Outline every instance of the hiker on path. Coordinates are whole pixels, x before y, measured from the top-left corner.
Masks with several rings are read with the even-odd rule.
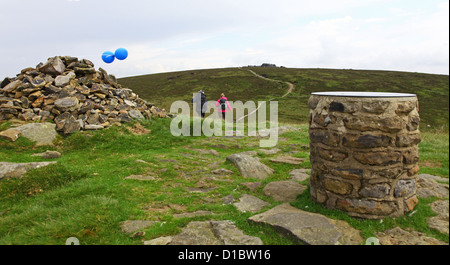
[[[201,90],[200,90],[191,101],[193,104],[195,101],[196,105],[196,112],[203,118],[205,117],[205,113],[207,108],[207,99],[205,93]]]
[[[227,96],[226,98],[223,92],[221,95],[221,97],[216,103],[216,107],[218,107],[218,110],[221,114],[222,119],[225,119],[225,114],[227,110],[227,106],[232,113],[232,109],[228,101]]]

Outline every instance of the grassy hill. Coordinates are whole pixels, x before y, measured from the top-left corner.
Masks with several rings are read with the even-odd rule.
[[[255,76],[249,70],[253,71],[262,76],[294,84],[296,89],[284,98],[277,99],[279,103],[279,120],[292,123],[303,123],[307,121],[308,115],[307,102],[311,92],[326,91],[368,91],[413,93],[418,95],[423,129],[430,124],[431,128],[448,130],[449,118],[449,76],[406,72],[357,70],[319,69],[245,67],[243,68],[233,68],[197,70],[146,75],[118,79],[121,84],[132,89],[143,98],[169,110],[173,100],[184,100],[189,101],[194,93],[201,89],[208,95],[208,100],[217,100],[222,92],[232,101],[267,100],[274,97],[280,97],[286,92],[288,85],[284,83],[268,81]]]

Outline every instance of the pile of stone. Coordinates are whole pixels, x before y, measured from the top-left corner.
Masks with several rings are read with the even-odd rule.
[[[108,74],[102,67],[97,71],[91,61],[67,56],[63,57],[58,56],[48,59],[47,63],[41,63],[34,68],[23,69],[20,74],[13,78],[6,77],[0,84],[0,122],[12,118],[17,118],[21,120],[39,122],[52,121],[56,122],[56,130],[63,135],[67,135],[79,130],[90,130],[101,129],[113,125],[131,121],[133,119],[149,119],[153,116],[166,117],[165,111],[142,99],[130,89],[122,87],[117,81],[114,75]]]

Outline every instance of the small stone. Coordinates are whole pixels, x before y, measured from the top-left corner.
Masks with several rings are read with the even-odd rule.
[[[211,155],[218,156],[220,155],[216,150],[210,149],[212,150],[196,149],[191,149],[194,151],[200,154],[205,155]]]
[[[238,202],[234,203],[234,205],[239,211],[244,212],[250,212],[254,213],[259,211],[263,209],[265,207],[269,205],[270,204],[254,196],[246,194],[245,194],[243,195],[242,195]]]
[[[145,232],[144,231],[141,231],[133,233],[131,237],[133,238],[137,237],[141,237],[145,236]]]
[[[21,81],[20,80],[16,80],[3,87],[2,90],[4,92],[8,92],[8,93],[13,91],[18,88],[21,83]]]
[[[245,183],[241,183],[242,185],[246,187],[251,191],[253,192],[255,190],[262,185],[262,182],[247,182]]]
[[[51,58],[44,64],[38,68],[39,71],[46,74],[53,75],[61,75],[65,70],[65,66],[62,60],[57,56],[52,58]]]
[[[69,78],[71,77],[67,76],[60,75],[56,77],[54,83],[55,81],[55,86],[58,87],[64,87],[69,84],[71,79]]]
[[[414,196],[406,200],[405,201],[405,208],[407,212],[411,212],[415,207],[418,203],[419,202],[417,197],[415,196]]]
[[[222,168],[218,169],[216,169],[210,172],[217,175],[230,175],[234,174],[234,172],[230,170]]]
[[[231,194],[228,195],[222,198],[222,201],[224,205],[228,205],[234,203],[235,199],[233,195]]]
[[[104,126],[100,125],[92,124],[86,124],[84,127],[85,130],[99,130],[104,129]]]
[[[267,155],[273,155],[281,151],[281,150],[277,148],[272,148],[274,149],[268,149],[270,150],[264,149],[259,149],[258,151],[263,153]]]
[[[20,130],[14,129],[10,129],[0,132],[0,138],[5,139],[12,142],[16,141],[22,134]]]
[[[127,113],[129,114],[131,118],[139,120],[144,120],[145,118],[139,110],[131,110]]]
[[[275,201],[291,202],[295,201],[298,195],[302,194],[306,190],[306,186],[300,184],[294,181],[278,181],[276,182],[272,182],[266,185],[263,191],[264,195],[272,197]]]
[[[289,173],[291,176],[291,180],[293,180],[301,182],[309,178],[310,177],[308,173],[306,173],[311,171],[308,169],[294,169]]]
[[[401,153],[393,151],[394,152],[363,152],[354,152],[353,157],[358,161],[363,164],[365,164],[373,166],[384,166],[396,164],[401,163],[403,158]]]
[[[398,181],[394,190],[394,193],[395,197],[406,197],[416,192],[416,181],[413,179],[410,180],[400,180]]]
[[[389,195],[390,189],[389,185],[385,184],[376,184],[378,185],[373,185],[367,186],[360,190],[359,194],[364,197],[369,198],[383,198]]]
[[[147,228],[157,223],[156,221],[138,220],[128,220],[121,223],[121,228],[122,232],[129,234],[133,233],[139,230]]]
[[[243,154],[234,154],[227,157],[227,160],[232,162],[240,171],[241,175],[244,177],[250,178],[265,179],[270,175],[274,173],[274,170],[267,166],[263,164],[256,158]]]
[[[47,151],[43,153],[34,154],[31,156],[38,156],[45,159],[54,159],[59,158],[61,157],[61,153],[60,153],[56,151],[51,151],[47,150]]]
[[[271,162],[280,163],[285,163],[289,164],[298,165],[306,161],[306,159],[302,158],[293,157],[289,156],[278,156],[277,158],[271,159],[270,160]]]
[[[325,176],[323,182],[325,189],[326,189],[334,193],[342,195],[347,195],[351,193],[353,189],[353,185],[344,181],[338,179],[330,178],[327,176]]]
[[[55,101],[55,107],[62,112],[70,111],[69,112],[76,110],[79,106],[78,103],[79,103],[78,99],[75,97],[65,97]]]
[[[123,178],[126,179],[131,179],[143,181],[149,181],[157,179],[153,176],[149,175],[130,175],[130,176]]]
[[[206,216],[213,215],[215,214],[209,211],[204,211],[200,210],[198,211],[193,212],[189,213],[185,213],[175,214],[172,216],[176,219],[183,218],[190,218]]]

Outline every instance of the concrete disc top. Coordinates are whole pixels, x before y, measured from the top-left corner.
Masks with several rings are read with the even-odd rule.
[[[372,98],[401,97],[416,97],[416,95],[414,94],[402,93],[379,92],[362,92],[342,91],[337,91],[335,92],[318,92],[312,93],[312,95],[323,96],[327,96],[348,97],[365,97]]]

